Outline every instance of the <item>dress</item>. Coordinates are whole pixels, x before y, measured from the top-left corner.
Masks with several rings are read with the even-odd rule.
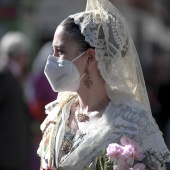
[[[102,151],[107,147],[109,143],[115,142],[119,143],[121,137],[125,135],[132,138],[139,143],[143,150],[153,149],[158,153],[164,153],[168,152],[166,145],[161,145],[164,143],[161,132],[157,128],[154,119],[151,120],[148,116],[146,109],[140,104],[136,101],[127,101],[122,104],[115,104],[111,101],[106,108],[102,116],[97,123],[93,128],[83,132],[77,131],[77,133],[70,133],[67,128],[67,121],[69,117],[71,105],[73,104],[76,97],[73,95],[64,105],[62,110],[62,114],[61,119],[57,115],[57,110],[60,111],[59,104],[55,101],[49,104],[46,109],[46,113],[49,113],[46,119],[43,123],[41,127],[42,132],[45,128],[44,136],[42,139],[38,153],[42,158],[42,165],[44,169],[52,163],[54,167],[59,166],[59,169],[64,170],[82,170],[86,169],[86,165],[90,165],[92,166],[95,158],[102,154]],[[47,133],[52,129],[56,137],[52,137],[52,133]],[[54,124],[52,124],[58,120],[57,126]],[[51,161],[49,155],[53,155]],[[48,122],[52,122],[47,127]],[[61,155],[65,150],[65,154]],[[45,152],[42,151],[45,147]],[[134,103],[132,105],[128,103]],[[50,138],[47,137],[50,134]]]
[[[161,162],[170,161],[169,152],[165,144],[160,131],[152,116],[149,101],[137,52],[127,26],[125,19],[117,9],[107,0],[87,0],[86,11],[69,16],[78,25],[82,35],[85,37],[85,41],[88,42],[91,47],[95,47],[95,59],[97,60],[98,68],[102,77],[105,82],[105,91],[110,101],[98,123],[91,129],[75,132],[71,130],[68,130],[67,123],[69,118],[71,106],[74,104],[77,98],[77,94],[75,93],[64,92],[63,94],[60,92],[57,100],[46,106],[46,112],[48,115],[44,122],[42,123],[41,128],[43,135],[38,152],[41,158],[41,169],[77,170],[85,170],[87,165],[90,166],[90,169],[94,169],[95,159],[100,156],[110,143],[120,143],[121,136],[127,136],[138,142],[144,151],[152,149],[156,154],[165,156]],[[160,166],[156,163],[159,167],[160,170]]]

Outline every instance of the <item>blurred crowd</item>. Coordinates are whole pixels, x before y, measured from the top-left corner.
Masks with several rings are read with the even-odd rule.
[[[77,0],[73,1],[67,0],[58,1],[54,0],[43,0],[31,1],[21,0],[17,1],[9,0],[1,0],[0,3],[0,135],[0,170],[38,170],[40,162],[36,152],[41,138],[40,125],[46,116],[44,106],[57,98],[57,93],[54,93],[44,75],[44,68],[48,55],[52,53],[52,45],[53,34],[58,24],[66,17],[70,14],[84,10],[86,2],[83,0]],[[170,104],[169,100],[170,92],[170,6],[170,0],[110,0],[124,15],[127,20],[129,27],[131,33],[138,52],[142,67],[153,115],[159,127],[163,134],[165,141],[170,150],[170,134],[168,133],[170,129]]]

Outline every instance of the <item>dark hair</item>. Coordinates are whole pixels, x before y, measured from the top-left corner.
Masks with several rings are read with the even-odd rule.
[[[82,34],[80,30],[79,25],[75,24],[74,19],[72,18],[68,18],[70,17],[67,18],[63,21],[62,22],[60,25],[64,27],[65,31],[67,31],[77,43],[79,47],[79,51],[83,52],[87,50],[89,48],[93,48],[94,50],[94,47],[91,47],[89,43],[85,41],[85,36],[83,35]]]

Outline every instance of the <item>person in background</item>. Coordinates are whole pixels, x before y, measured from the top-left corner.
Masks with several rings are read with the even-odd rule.
[[[31,119],[27,104],[24,95],[23,89],[23,85],[28,64],[29,59],[30,41],[28,37],[24,33],[16,31],[10,31],[3,35],[0,42],[0,63],[2,63],[0,69],[0,170],[26,170],[28,166],[29,155],[30,137],[30,129],[29,127]]]
[[[155,119],[159,127],[163,134],[164,138],[166,138],[166,127],[168,122],[169,116],[168,110],[169,110],[166,105],[168,105],[166,103],[168,102],[165,94],[168,94],[168,90],[166,85],[168,82],[168,75],[166,57],[166,51],[157,43],[153,42],[152,45],[152,64],[148,70],[146,75],[145,76],[146,84],[152,112],[153,116]],[[167,92],[164,91],[164,87],[165,88]]]
[[[39,129],[39,125],[41,124],[44,119],[46,115],[44,109],[46,104],[56,99],[58,93],[54,92],[53,91],[50,86],[44,74],[44,69],[46,61],[46,56],[50,54],[51,52],[52,47],[52,42],[50,41],[48,42],[47,42],[42,46],[34,60],[32,65],[32,69],[25,84],[25,88],[24,88],[27,99],[28,104],[29,106],[29,110],[31,114],[34,118],[34,121],[32,121],[32,134],[31,139],[32,143],[31,152],[31,156],[32,160],[30,165],[30,169],[38,169],[39,167],[39,159],[37,155],[35,153],[41,139],[41,133]]]
[[[44,69],[46,62],[47,58],[45,57],[51,52],[52,46],[52,42],[50,41],[48,42],[47,42],[42,46],[34,60],[32,66],[32,70],[27,81],[27,85],[26,86],[25,91],[29,105],[29,108],[31,113],[37,121],[41,122],[44,120],[45,116],[45,114],[44,109],[45,105],[54,100],[57,98],[57,93],[52,90],[44,74]]]

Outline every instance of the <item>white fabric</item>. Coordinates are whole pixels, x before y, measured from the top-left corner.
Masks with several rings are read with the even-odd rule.
[[[91,46],[95,47],[96,54],[96,58],[98,61],[98,66],[102,76],[106,82],[106,87],[108,94],[111,99],[115,92],[116,91],[122,92],[123,98],[117,99],[119,103],[124,102],[124,97],[129,98],[134,98],[147,108],[150,113],[150,108],[147,94],[140,64],[136,50],[131,37],[129,33],[128,27],[124,18],[118,10],[107,0],[88,0],[87,3],[86,11],[69,16],[69,17],[74,18],[75,23],[79,25],[82,33],[85,37],[85,39]]]
[[[159,154],[164,154],[169,152],[166,146],[159,130],[155,127],[155,123],[149,117],[146,110],[142,105],[134,101],[135,104],[134,107],[129,107],[128,101],[121,105],[114,105],[111,101],[105,110],[103,114],[102,118],[100,118],[97,124],[91,129],[82,132],[77,134],[82,136],[73,144],[73,148],[75,147],[72,152],[71,151],[59,165],[58,160],[58,156],[60,151],[60,147],[62,142],[67,124],[67,122],[70,112],[70,108],[75,99],[73,99],[67,103],[67,105],[63,108],[62,115],[62,119],[59,124],[61,125],[57,129],[55,148],[55,156],[53,157],[55,166],[59,166],[61,170],[84,170],[86,166],[93,162],[95,158],[101,154],[103,149],[107,147],[109,143],[115,142],[119,143],[122,136],[126,135],[132,138],[138,142],[145,151],[148,149],[152,149]],[[56,107],[50,111],[47,109],[49,113],[46,123],[53,117],[54,113],[57,115],[56,111]],[[47,159],[46,162],[48,164],[49,151],[43,155],[39,154],[43,157],[43,160]],[[45,168],[47,165],[44,165]]]
[[[79,89],[81,77],[80,78],[80,74],[77,68],[73,62],[80,58],[86,52],[84,52],[78,56],[71,61],[67,60],[68,59],[52,56],[50,55],[47,60],[47,62],[45,66],[44,72],[54,92],[61,92],[66,91],[75,92]]]

